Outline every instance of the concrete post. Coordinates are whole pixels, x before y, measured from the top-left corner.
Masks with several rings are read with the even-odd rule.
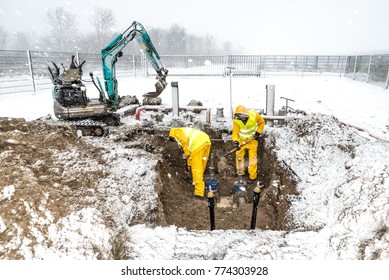
[[[172,115],[175,116],[179,116],[179,97],[178,82],[171,82],[172,94]]]
[[[270,116],[274,116],[275,98],[275,85],[266,85],[266,115]],[[269,126],[273,126],[273,120],[268,120],[267,123]]]
[[[230,87],[230,110],[231,118],[233,118],[233,114],[232,99],[232,77],[233,75],[232,70],[236,68],[228,66],[226,67],[229,71]]]

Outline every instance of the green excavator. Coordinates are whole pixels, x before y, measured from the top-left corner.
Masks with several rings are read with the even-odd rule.
[[[49,75],[54,86],[52,93],[54,101],[54,114],[58,119],[66,122],[82,132],[82,135],[98,136],[102,136],[106,135],[108,131],[107,126],[116,126],[120,124],[120,116],[117,112],[121,98],[118,93],[118,82],[116,78],[115,65],[118,59],[123,54],[122,49],[130,42],[134,39],[136,39],[142,50],[156,72],[156,76],[155,91],[149,92],[142,95],[146,98],[157,98],[167,86],[166,78],[169,72],[160,61],[160,57],[143,25],[138,22],[134,21],[129,28],[115,38],[101,51],[102,59],[102,66],[104,82],[104,88],[97,77],[97,84],[93,76],[93,72],[89,73],[93,83],[99,91],[99,98],[89,98],[86,93],[86,88],[81,79],[83,74],[82,67],[86,62],[78,63],[73,55],[69,68],[60,73],[60,68],[52,61],[47,62],[48,66]]]

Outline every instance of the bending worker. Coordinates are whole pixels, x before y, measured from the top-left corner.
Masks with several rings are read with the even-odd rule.
[[[205,184],[203,180],[203,174],[206,168],[207,163],[209,158],[211,143],[209,136],[204,132],[198,129],[194,128],[171,128],[170,130],[169,139],[172,141],[176,141],[183,150],[183,158],[187,160],[188,167],[190,167],[192,173],[192,177],[194,188],[194,195],[198,197],[203,197],[205,192]]]
[[[247,110],[243,105],[238,105],[235,110],[233,118],[232,140],[235,148],[237,148],[236,155],[236,169],[238,174],[240,171],[243,176],[245,174],[244,161],[244,157],[247,149],[248,153],[249,162],[248,171],[250,180],[253,181],[257,179],[257,155],[258,141],[263,131],[265,125],[265,121],[260,114],[253,110]],[[241,160],[239,166],[239,156]]]

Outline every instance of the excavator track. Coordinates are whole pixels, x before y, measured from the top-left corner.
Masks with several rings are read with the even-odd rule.
[[[119,126],[121,122],[121,118],[119,114],[117,113],[112,113],[112,112],[105,115],[93,117],[91,119],[94,121],[98,122],[102,123],[101,122],[108,126]]]
[[[63,120],[62,122],[65,124],[72,126],[77,130],[77,135],[79,130],[83,136],[89,136],[102,137],[108,135],[109,131],[107,125],[101,122],[90,120]]]

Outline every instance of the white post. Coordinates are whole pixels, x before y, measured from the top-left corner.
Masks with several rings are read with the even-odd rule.
[[[274,116],[275,97],[275,85],[266,85],[266,115],[269,116]],[[269,126],[273,126],[273,121],[269,119],[268,124]]]
[[[232,99],[232,74],[233,76],[232,70],[236,68],[228,66],[225,68],[229,69],[230,85],[230,106],[231,118],[233,118],[233,114]]]
[[[179,97],[178,82],[171,82],[172,92],[172,112],[173,116],[179,116]]]
[[[31,55],[30,50],[27,50],[27,55],[29,67],[31,79],[32,81],[33,92],[36,92],[36,90],[34,78],[33,69]]]

